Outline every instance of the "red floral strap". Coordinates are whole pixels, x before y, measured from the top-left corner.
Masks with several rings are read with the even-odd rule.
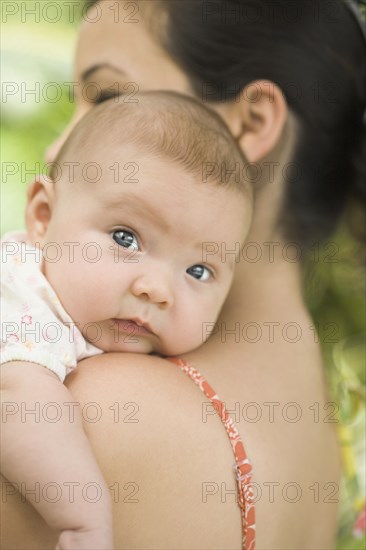
[[[251,482],[252,476],[252,466],[247,456],[238,431],[224,404],[214,390],[197,370],[182,359],[173,358],[167,358],[180,367],[183,372],[188,375],[191,379],[211,401],[225,428],[229,438],[234,454],[236,462],[234,466],[235,475],[238,489],[238,503],[241,509],[242,523],[242,547],[246,550],[254,550],[255,546],[255,512],[253,490]]]

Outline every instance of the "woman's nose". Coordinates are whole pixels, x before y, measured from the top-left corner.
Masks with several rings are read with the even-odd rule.
[[[173,292],[171,286],[168,281],[166,276],[164,279],[163,276],[159,277],[152,277],[150,273],[149,275],[137,277],[133,283],[131,290],[133,295],[155,304],[164,309],[170,308],[174,302]]]
[[[44,158],[47,164],[48,163],[52,163],[55,161],[60,150],[67,138],[64,133],[49,146],[46,150],[44,154]]]
[[[89,109],[79,109],[63,132],[46,150],[44,156],[46,163],[54,163],[62,147],[68,138],[74,128],[81,119],[86,113]]]

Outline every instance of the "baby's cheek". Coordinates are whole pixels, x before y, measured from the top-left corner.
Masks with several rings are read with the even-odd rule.
[[[200,345],[206,341],[207,339],[215,329],[215,325],[218,319],[224,299],[223,295],[216,295],[214,299],[211,300],[196,311],[195,320],[191,327],[192,340],[195,340],[196,346]]]
[[[67,294],[67,290],[69,286],[70,277],[68,272],[69,270],[69,262],[65,262],[64,258],[60,258],[59,261],[55,262],[45,261],[43,270],[46,278],[61,300],[65,298],[65,294]]]
[[[90,274],[88,277],[88,269],[84,262],[77,261],[75,258],[70,257],[68,253],[63,250],[63,253],[57,262],[44,261],[44,273],[48,281],[56,293],[63,307],[74,321],[82,321],[84,317],[84,313],[85,305],[89,303],[90,297],[88,289],[89,287]]]
[[[93,309],[98,303],[107,298],[108,290],[106,283],[108,279],[107,275],[101,263],[102,262],[89,263],[85,261],[82,261],[77,264],[70,267],[67,271],[68,278],[73,288],[74,299],[78,302],[86,302],[89,309]]]

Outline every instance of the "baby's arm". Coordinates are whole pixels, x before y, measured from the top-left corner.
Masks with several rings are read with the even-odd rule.
[[[69,391],[51,371],[41,366],[25,362],[15,361],[1,365],[1,395],[2,405],[1,428],[2,458],[2,472],[7,479],[17,485],[20,491],[26,496],[33,492],[40,495],[39,499],[34,496],[26,497],[52,528],[61,531],[58,547],[63,550],[109,550],[113,548],[113,538],[111,504],[108,488],[98,466],[87,438],[83,430],[81,415]],[[60,418],[54,423],[42,411],[48,403],[55,403],[55,410]],[[83,497],[87,484],[91,484],[87,498]],[[92,502],[97,496],[96,488],[99,492],[100,497],[96,502]],[[35,409],[37,413],[24,413]]]

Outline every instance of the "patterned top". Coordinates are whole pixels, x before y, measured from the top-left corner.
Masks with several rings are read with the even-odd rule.
[[[13,361],[25,361],[38,364],[47,368],[56,374],[62,383],[70,371],[74,369],[80,360],[103,352],[85,339],[71,317],[67,314],[54,290],[42,272],[42,255],[41,250],[27,243],[25,234],[13,233],[5,236],[1,242],[1,313],[2,317],[1,328],[1,364]]]
[[[212,403],[223,424],[228,435],[235,458],[234,470],[237,483],[238,493],[238,502],[241,511],[242,525],[242,548],[246,550],[254,550],[255,546],[255,511],[253,489],[251,482],[252,476],[252,466],[247,456],[239,433],[232,419],[226,409],[224,404],[214,390],[197,370],[182,359],[173,358],[167,358],[180,367],[183,372],[188,375],[191,379],[201,390]]]

